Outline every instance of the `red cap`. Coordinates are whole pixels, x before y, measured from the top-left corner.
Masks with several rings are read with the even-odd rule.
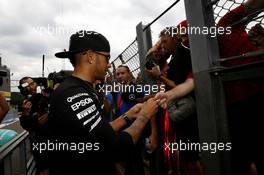
[[[177,27],[183,27],[187,28],[188,26],[187,20],[184,20],[178,24]]]

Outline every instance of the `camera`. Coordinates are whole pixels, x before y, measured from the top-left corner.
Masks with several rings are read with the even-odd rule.
[[[72,75],[73,71],[67,70],[62,70],[59,72],[54,72],[49,74],[47,80],[48,78],[48,87],[54,88],[53,87],[55,84],[63,82],[66,78]]]
[[[37,78],[32,78],[34,82],[36,82],[38,86],[40,86],[46,88],[47,88],[47,78],[43,77],[35,77]]]
[[[48,98],[44,97],[42,94],[38,93],[36,94],[35,94],[27,98],[27,100],[31,102],[32,104],[31,112],[32,114],[36,112],[41,116],[42,115],[48,112]]]
[[[152,54],[148,54],[150,55],[147,55],[146,60],[147,60],[145,64],[146,69],[150,70],[158,64],[155,62]]]

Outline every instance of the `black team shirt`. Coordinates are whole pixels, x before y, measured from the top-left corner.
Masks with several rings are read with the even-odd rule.
[[[90,83],[73,76],[71,76],[64,81],[55,91],[52,97],[50,109],[49,120],[50,138],[46,141],[53,144],[54,148],[52,151],[49,150],[51,166],[50,174],[115,174],[114,163],[126,156],[130,149],[134,146],[132,138],[128,133],[124,132],[118,133],[114,131],[110,125],[104,118],[101,111],[103,106],[99,100],[95,91]]]

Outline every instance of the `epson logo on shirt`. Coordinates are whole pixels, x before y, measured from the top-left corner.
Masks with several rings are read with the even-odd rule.
[[[75,103],[72,105],[71,106],[72,110],[74,111],[78,110],[80,106],[86,106],[86,105],[91,103],[94,101],[90,98],[86,98],[82,100],[80,100],[80,101]]]

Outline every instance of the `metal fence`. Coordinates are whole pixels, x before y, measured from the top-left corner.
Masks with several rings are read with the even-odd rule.
[[[140,71],[140,59],[138,51],[138,46],[137,38],[131,42],[131,44],[126,47],[123,52],[120,53],[118,57],[114,59],[111,63],[113,67],[109,70],[115,75],[115,71],[118,66],[122,64],[123,64],[127,65],[130,69],[134,77],[137,77]],[[213,7],[214,13],[215,24],[228,12],[237,7],[242,3],[246,1],[247,0],[212,0]],[[264,27],[264,12],[260,13],[256,19],[251,21],[247,26],[247,30],[249,30],[251,26],[255,25],[257,23],[261,23]],[[176,4],[178,3],[178,0],[177,0],[167,9],[162,13],[145,27],[149,27],[154,23],[171,8]]]
[[[214,12],[214,16],[216,24],[227,12],[228,12],[237,7],[246,1],[247,0],[216,0],[215,3],[216,3],[213,8]],[[248,29],[253,25],[257,24],[255,23],[261,23],[263,27],[264,25],[264,17],[263,19],[264,12],[263,12],[259,14],[257,19],[252,21],[248,24],[247,29]]]
[[[226,68],[219,64],[219,51],[218,42],[216,37],[208,37],[208,35],[200,35],[190,34],[189,36],[192,60],[193,69],[195,80],[195,90],[198,119],[200,142],[204,142],[211,143],[215,142],[219,143],[221,142],[228,143],[231,139],[229,129],[229,120],[226,108],[226,103],[224,87],[224,83],[240,80],[251,80],[259,77],[263,78],[264,76],[263,72],[264,66],[263,62],[258,62],[256,64],[230,67]],[[209,27],[215,26],[220,19],[228,12],[235,8],[246,0],[195,0],[185,0],[186,15],[190,26]],[[233,174],[233,158],[230,152],[219,152],[214,155],[202,150],[202,159],[204,167],[204,175],[229,175]],[[263,13],[261,13],[247,26],[247,30],[255,23],[260,23],[263,27]],[[236,56],[236,60],[242,58],[245,54]],[[235,23],[239,21],[232,21]]]
[[[148,52],[144,49],[149,49],[149,45],[153,46],[152,45],[152,38],[150,32],[150,27],[173,7],[181,0],[177,0],[173,3],[153,20],[145,26],[142,25],[143,28],[139,30],[142,30],[136,35],[142,34],[141,36],[137,36],[136,39],[131,42],[131,44],[126,47],[123,52],[121,52],[117,58],[116,58],[111,62],[112,66],[110,70],[115,76],[115,73],[116,69],[119,65],[123,64],[127,65],[130,69],[134,77],[137,78],[137,77],[142,69],[143,70],[142,66],[145,66],[141,63],[144,63],[144,57],[146,56],[138,51],[143,48],[144,52]],[[143,34],[144,39],[139,41],[137,38],[142,36]],[[143,76],[143,74],[140,75]]]
[[[244,3],[248,0],[215,0],[211,2],[216,5],[213,6],[213,7],[215,23],[216,25],[222,17],[227,13],[229,12],[243,3]],[[234,25],[245,22],[248,22],[246,29],[248,32],[251,28],[251,27],[257,24],[261,24],[263,28],[264,26],[264,13],[262,8],[260,15],[254,16],[254,14],[249,14],[245,17],[238,21],[233,21],[231,25],[230,23],[231,26]],[[225,61],[231,59],[238,59],[244,57],[244,58],[249,57],[261,55],[263,54],[262,51],[256,51],[254,52],[246,53],[242,55],[238,55],[228,58],[222,58],[217,61]]]
[[[115,60],[113,60],[111,64],[112,64],[111,70],[114,74],[116,69],[119,65],[123,64],[127,65],[130,69],[134,77],[138,77],[137,76],[140,71],[140,65],[138,49],[138,44],[136,39],[120,54],[119,55]]]
[[[9,142],[0,148],[0,174],[7,175],[32,175],[36,174],[35,162],[33,158],[30,147],[29,136],[27,131],[24,131],[18,135],[13,139]]]

